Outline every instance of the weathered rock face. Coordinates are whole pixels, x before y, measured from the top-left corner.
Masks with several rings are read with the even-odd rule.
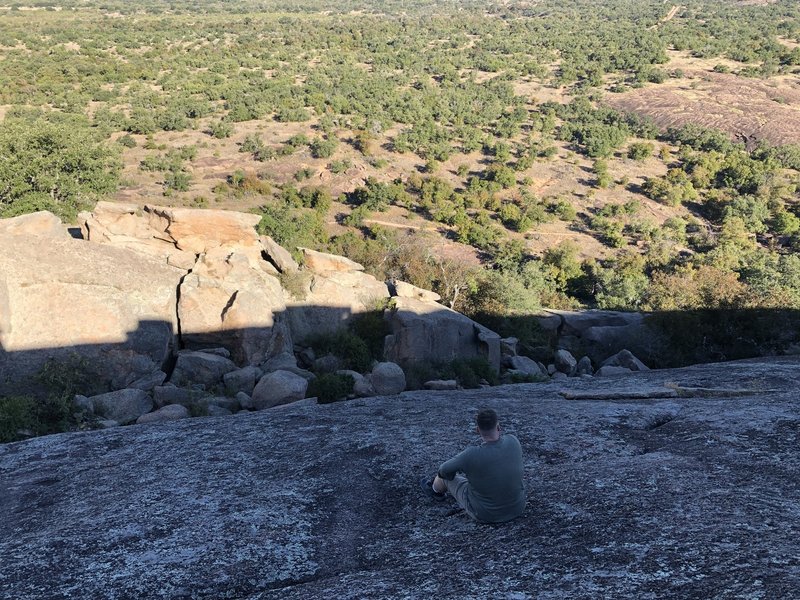
[[[85,242],[67,237],[36,238],[27,236],[0,235],[0,393],[21,393],[30,387],[33,376],[49,358],[63,362],[76,352],[85,358],[88,370],[107,384],[107,389],[118,389],[141,377],[160,369],[172,353],[177,330],[176,311],[176,291],[182,272],[165,264],[119,248]]]
[[[497,371],[500,366],[500,338],[497,334],[466,317],[439,304],[401,297],[395,299],[395,309],[385,313],[392,333],[386,339],[385,358],[407,368],[416,362],[421,363],[439,362],[444,363],[457,359],[483,357]]]
[[[792,598],[800,587],[800,521],[797,517],[800,419],[797,360],[762,360],[676,370],[636,373],[616,382],[587,379],[452,392],[421,392],[316,406],[299,403],[260,413],[46,437],[0,447],[0,597],[42,600],[79,595],[89,598],[137,597],[145,600],[183,598],[279,599],[440,597],[485,598],[487,589],[500,598]],[[474,524],[449,501],[433,502],[418,491],[417,481],[472,441],[474,411],[485,406],[498,410],[504,431],[515,434],[522,442],[528,505],[523,517],[499,527]],[[666,382],[691,387],[753,388],[752,395],[697,398],[669,398]],[[621,394],[621,400],[566,400],[557,392],[565,390],[587,394]],[[622,399],[627,391],[665,395],[644,400]]]
[[[308,250],[304,249],[305,266],[313,273],[308,282],[304,297],[300,299],[296,298],[287,301],[287,307],[291,329],[292,339],[296,341],[305,341],[321,333],[331,332],[344,327],[352,316],[375,310],[390,295],[386,284],[363,272],[363,266],[343,257]]]
[[[201,348],[207,346],[219,346],[227,348],[231,352],[233,360],[239,364],[256,365],[273,356],[292,348],[291,337],[284,316],[286,308],[282,289],[277,279],[265,272],[246,255],[226,247],[211,250],[200,256],[192,271],[181,282],[178,309],[183,344],[189,348]]]
[[[33,213],[27,214],[12,218],[0,220],[0,236],[11,235],[18,235],[32,236],[38,238],[46,238],[50,237],[61,238],[70,238],[69,234],[60,221],[55,215],[47,211],[40,211]]]

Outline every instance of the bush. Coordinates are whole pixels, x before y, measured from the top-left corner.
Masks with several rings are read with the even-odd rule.
[[[369,347],[365,341],[354,333],[347,330],[343,330],[332,333],[321,334],[313,338],[309,342],[317,355],[332,354],[343,361],[344,368],[360,372],[367,372],[372,368],[373,358]]]
[[[36,419],[36,403],[34,399],[26,396],[15,396],[11,397],[0,397],[0,443],[16,441],[25,437],[24,432],[29,431],[33,433],[37,433],[38,425]]]
[[[344,399],[353,392],[355,380],[351,375],[331,373],[324,373],[310,381],[307,392],[308,397],[316,396],[319,404],[323,404],[330,403]]]

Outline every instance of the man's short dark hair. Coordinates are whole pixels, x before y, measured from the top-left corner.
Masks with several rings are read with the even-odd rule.
[[[480,431],[485,432],[490,432],[494,430],[498,423],[498,417],[496,412],[491,409],[484,409],[476,414],[476,424]]]

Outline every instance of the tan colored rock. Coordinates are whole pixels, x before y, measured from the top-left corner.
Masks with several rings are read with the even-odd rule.
[[[292,348],[291,334],[285,320],[284,294],[278,280],[264,272],[250,255],[224,247],[219,247],[202,254],[192,270],[181,283],[178,307],[183,342],[186,347],[198,349],[208,346],[221,346],[228,349],[236,363],[255,365]]]
[[[27,214],[12,218],[0,220],[0,235],[10,235],[42,237],[69,238],[69,233],[58,217],[48,211],[40,211],[33,213]]]
[[[393,284],[395,292],[395,296],[400,297],[413,298],[427,302],[438,302],[441,298],[441,296],[435,292],[418,287],[406,282],[395,280]]]
[[[274,266],[282,273],[293,272],[297,272],[299,269],[297,262],[293,259],[291,253],[278,244],[269,236],[260,236],[259,240],[265,252]]]
[[[231,244],[256,247],[261,249],[255,227],[262,218],[258,215],[232,211],[201,209],[161,207],[149,205],[144,208],[150,215],[149,224],[156,229],[163,230],[174,242],[179,249],[198,254],[214,248]]]
[[[356,315],[374,310],[390,295],[387,286],[370,275],[359,271],[328,271],[326,275],[317,274],[312,276],[305,296],[302,300],[291,299],[286,302],[293,339],[301,342],[319,333],[331,332],[346,326],[349,319]]]
[[[145,213],[144,209],[134,204],[99,201],[92,212],[81,212],[78,217],[83,238],[92,242],[125,248],[166,261],[169,265],[185,270],[191,269],[196,259],[196,253],[180,250],[173,239],[165,232],[165,224],[157,219],[153,221],[162,228],[154,227],[149,216]]]
[[[27,236],[0,236],[0,392],[4,388],[18,393],[32,385],[31,379],[48,358],[63,360],[76,353],[86,359],[87,367],[113,389],[123,388],[136,379],[160,369],[172,351],[177,324],[175,311],[177,287],[183,272],[165,264],[124,249],[67,238],[48,238],[46,244],[33,243]]]
[[[127,248],[149,255],[164,258],[170,265],[187,270],[192,268],[198,254],[222,247],[229,247],[250,256],[254,263],[263,262],[262,268],[274,271],[261,257],[262,247],[254,226],[261,220],[259,215],[231,211],[164,207],[149,205],[142,207],[136,205],[100,201],[91,213],[80,213],[79,218],[84,239]]]
[[[315,273],[322,274],[327,274],[332,271],[348,272],[355,271],[363,271],[364,267],[358,263],[342,256],[324,253],[305,248],[300,248],[303,254],[304,266],[309,270]]]

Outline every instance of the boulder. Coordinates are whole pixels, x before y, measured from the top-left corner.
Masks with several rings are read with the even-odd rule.
[[[262,377],[264,373],[259,367],[253,366],[248,366],[243,368],[227,372],[223,376],[225,388],[228,394],[234,396],[239,392],[243,392],[247,394],[251,394],[258,380]]]
[[[395,280],[391,282],[390,287],[393,292],[393,296],[408,298],[413,298],[425,302],[438,302],[441,298],[441,296],[435,292],[418,287],[406,282]]]
[[[196,254],[204,253],[216,248],[233,245],[252,249],[251,256],[255,253],[260,256],[262,246],[254,227],[262,220],[258,214],[221,210],[166,207],[148,205],[144,207],[148,217],[148,223],[156,230],[166,235],[168,241],[174,244],[178,249]]]
[[[212,416],[216,417],[221,416],[227,416],[233,414],[232,411],[225,408],[221,406],[214,404],[209,404],[206,409],[208,416]]]
[[[332,354],[327,354],[314,360],[313,368],[316,373],[332,373],[342,368],[340,359]]]
[[[292,336],[295,341],[306,341],[321,333],[330,333],[346,327],[353,316],[377,310],[390,297],[386,284],[367,274],[360,271],[346,271],[332,270],[314,274],[309,280],[308,288],[302,299],[294,298],[287,300],[287,308]]]
[[[0,235],[0,393],[39,393],[34,376],[47,361],[68,363],[76,356],[80,358],[90,379],[96,383],[98,391],[124,388],[132,382],[162,368],[171,356],[176,343],[177,322],[175,312],[177,288],[182,271],[127,250],[85,242],[67,237],[47,237],[47,244],[33,243],[28,236]]]
[[[240,392],[236,394],[235,398],[242,410],[246,410],[255,409],[251,396],[243,392]]]
[[[179,404],[170,404],[156,410],[156,411],[141,415],[136,421],[137,424],[155,423],[159,422],[172,421],[189,418],[190,414],[187,408]]]
[[[259,410],[293,402],[304,398],[308,387],[308,382],[304,377],[288,371],[274,371],[263,376],[254,389],[251,400],[252,407]]]
[[[624,367],[616,366],[602,366],[595,372],[595,376],[601,377],[610,376],[623,375],[633,373],[630,369]]]
[[[564,349],[558,349],[554,355],[554,364],[557,371],[564,373],[567,375],[574,375],[577,364],[577,361],[571,353]]]
[[[336,374],[348,375],[352,377],[354,381],[353,394],[359,397],[366,397],[375,396],[376,392],[369,378],[353,370],[337,370]]]
[[[91,400],[87,397],[83,395],[78,394],[73,397],[73,406],[76,410],[80,412],[92,414],[94,411],[94,405]]]
[[[406,386],[405,374],[400,366],[392,362],[382,362],[376,364],[373,368],[370,377],[371,383],[378,395],[393,395],[398,394],[405,390]]]
[[[204,402],[208,407],[215,406],[226,409],[231,412],[236,411],[240,408],[239,396],[238,393],[236,398],[232,398],[223,396],[218,396],[206,398]]]
[[[650,369],[645,365],[628,350],[623,350],[603,361],[602,366],[610,366],[623,367],[633,371],[645,371]]]
[[[591,360],[587,356],[583,356],[578,362],[576,368],[576,375],[593,375],[594,372]]]
[[[188,408],[200,405],[207,395],[205,391],[201,390],[178,387],[172,384],[168,384],[163,386],[156,386],[153,390],[153,396],[156,407],[161,407],[172,404],[179,404]]]
[[[230,351],[233,359],[239,364],[256,365],[273,356],[292,349],[291,334],[284,317],[286,309],[283,292],[278,279],[267,274],[245,253],[226,247],[211,249],[199,257],[192,271],[181,282],[178,309],[183,343],[187,348],[195,349],[210,345],[224,347]]]
[[[552,381],[564,380],[568,378],[568,376],[565,372],[556,371],[551,377]]]
[[[364,267],[358,263],[342,256],[324,253],[305,248],[299,248],[303,254],[303,263],[305,268],[316,274],[327,274],[331,272],[344,272],[363,271]]]
[[[600,364],[611,355],[625,348],[644,356],[650,356],[660,351],[666,342],[647,325],[645,316],[641,313],[598,310],[590,310],[581,312],[548,310],[551,319],[558,318],[558,325],[552,330],[553,322],[548,323],[554,335],[557,335],[557,347],[585,354],[596,364]],[[539,317],[539,323],[544,325],[546,321]]]
[[[384,355],[386,359],[407,368],[415,364],[428,364],[432,362],[449,362],[457,359],[484,358],[495,371],[499,371],[500,363],[500,336],[494,332],[463,315],[436,303],[423,302],[412,298],[395,298],[395,308],[384,313],[392,334],[386,337]]]
[[[293,354],[283,353],[272,358],[261,364],[262,370],[267,373],[277,371],[288,371],[301,376],[308,380],[314,379],[315,375],[309,371],[298,366],[297,361]]]
[[[157,386],[159,386],[163,384],[167,377],[166,373],[160,370],[157,370],[134,381],[127,386],[129,388],[139,389],[150,392]]]
[[[95,413],[109,419],[116,421],[121,424],[133,423],[142,415],[151,411],[153,407],[153,400],[145,391],[136,389],[123,389],[90,397],[89,400],[92,404]]]
[[[178,353],[177,361],[169,382],[177,386],[189,386],[193,384],[200,384],[208,388],[220,384],[223,380],[224,375],[237,369],[236,365],[233,361],[217,354],[187,350],[183,350]]]
[[[290,252],[279,245],[270,236],[261,236],[259,239],[267,258],[277,269],[280,273],[288,273],[297,272],[299,269],[297,262],[293,259]]]
[[[509,356],[507,357],[517,356],[517,346],[519,342],[518,338],[514,337],[509,337],[500,339],[501,351],[501,355],[504,357]]]
[[[26,214],[11,218],[0,220],[0,236],[11,235],[39,238],[57,238],[66,239],[71,237],[68,232],[66,227],[61,223],[60,219],[49,211],[40,211],[35,213]]]
[[[93,211],[80,213],[78,217],[83,238],[94,243],[105,244],[127,249],[149,256],[186,271],[192,268],[197,253],[179,249],[176,245],[174,239],[166,233],[166,223],[155,217],[137,204],[99,201]]]
[[[514,370],[529,376],[547,376],[547,371],[541,369],[540,365],[535,361],[525,356],[509,356],[507,361],[507,365],[510,370]]]

